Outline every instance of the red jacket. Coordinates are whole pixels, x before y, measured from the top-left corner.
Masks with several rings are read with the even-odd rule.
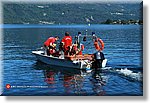
[[[54,43],[56,40],[54,37],[49,37],[44,43],[44,45],[49,46],[49,45]]]
[[[65,36],[62,40],[63,44],[64,42],[64,46],[65,50],[68,46],[72,46],[72,37],[70,36]]]

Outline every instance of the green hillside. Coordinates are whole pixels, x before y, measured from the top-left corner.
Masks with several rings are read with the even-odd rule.
[[[105,23],[105,21],[108,25],[108,19],[111,20],[134,20],[138,20],[142,19],[141,14],[142,9],[139,4],[134,4],[130,5],[124,4],[115,4],[117,5],[111,4],[112,5],[108,4],[5,4],[3,5],[4,23],[7,24],[89,24],[87,23],[96,24]],[[139,12],[136,11],[138,10]]]

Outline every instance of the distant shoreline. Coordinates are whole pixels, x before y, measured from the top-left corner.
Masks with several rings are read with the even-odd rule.
[[[101,23],[102,24],[124,24],[122,25],[127,24],[132,24],[139,25],[143,25],[143,20],[131,20],[133,19],[129,20],[115,20],[107,19],[106,21]]]
[[[138,25],[143,25],[143,20],[131,20],[133,19],[129,20],[122,20],[118,19],[120,20],[115,20],[107,19],[106,21],[99,23],[95,23],[100,25],[101,24],[109,24],[107,25],[111,24],[109,25],[113,24],[116,25],[114,24],[127,25],[131,25],[129,24]],[[62,23],[59,24],[55,23],[51,23],[45,21],[38,23],[35,23],[36,24],[41,24],[54,25],[64,25],[64,23],[60,24]],[[24,22],[22,23],[3,23],[6,24],[34,24],[34,23]],[[78,23],[68,23],[70,24],[66,23],[66,25],[76,24],[80,24]],[[87,23],[88,25],[92,25],[94,23]],[[85,24],[86,24],[86,23],[85,22]]]

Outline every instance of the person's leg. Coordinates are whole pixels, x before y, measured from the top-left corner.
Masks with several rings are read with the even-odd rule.
[[[105,58],[103,52],[100,52],[101,59],[104,60]]]
[[[47,50],[47,54],[49,57],[50,53],[50,50],[48,48]]]
[[[97,79],[98,77],[101,81],[102,80],[101,75],[102,71],[101,67],[102,69],[102,64],[101,60],[97,60],[96,63],[97,67],[96,65],[97,69],[96,67],[96,73]]]
[[[92,66],[90,67],[94,70],[96,67],[96,61],[94,61],[93,63],[92,61]]]

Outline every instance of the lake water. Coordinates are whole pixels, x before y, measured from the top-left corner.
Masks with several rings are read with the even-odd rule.
[[[89,26],[87,25],[4,25],[0,27],[3,29],[3,91],[3,95],[105,95],[143,95],[143,83],[142,79],[143,67],[143,45],[142,47],[143,39],[143,26],[137,25],[93,25]],[[61,67],[51,67],[47,65],[40,62],[37,62],[35,56],[31,52],[42,46],[44,41],[49,37],[58,35],[62,38],[64,35],[65,31],[69,31],[73,38],[80,30],[84,35],[86,29],[89,36],[94,31],[98,37],[99,37],[104,41],[105,45],[104,54],[108,61],[106,68],[103,69],[102,78],[106,81],[105,85],[101,85],[98,81],[94,81],[91,73],[87,73],[84,71],[78,70],[74,70]],[[85,46],[84,53],[94,53],[95,51],[93,44],[88,37],[87,42],[82,42]],[[5,86],[6,84],[10,84],[11,88],[6,90]]]

